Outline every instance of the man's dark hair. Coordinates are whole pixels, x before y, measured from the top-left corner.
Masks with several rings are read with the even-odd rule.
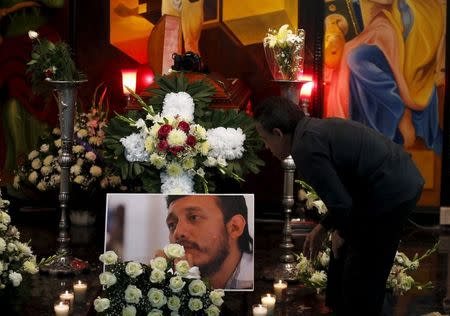
[[[304,113],[299,106],[295,104],[287,98],[277,96],[273,96],[265,99],[254,108],[254,119],[262,125],[262,126],[267,132],[272,133],[273,129],[276,128],[280,129],[285,134],[293,134],[297,125],[298,121],[304,117]]]
[[[218,205],[222,212],[225,224],[235,215],[242,215],[246,221],[246,225],[242,234],[238,239],[238,243],[240,250],[244,252],[251,253],[253,248],[253,238],[250,236],[248,226],[248,211],[246,203],[244,196],[240,195],[213,195],[217,200]],[[169,207],[171,203],[179,199],[190,196],[191,195],[167,195],[167,207]]]

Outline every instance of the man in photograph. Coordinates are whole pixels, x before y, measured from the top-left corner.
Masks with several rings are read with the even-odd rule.
[[[193,265],[198,266],[202,277],[208,279],[212,287],[226,289],[253,289],[253,240],[249,233],[248,222],[248,211],[244,196],[240,195],[168,195],[167,200],[168,212],[166,223],[169,230],[169,239],[171,243],[177,243],[184,246],[187,260]]]

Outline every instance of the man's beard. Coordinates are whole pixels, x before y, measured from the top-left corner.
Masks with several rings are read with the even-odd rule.
[[[219,247],[217,252],[213,258],[209,261],[203,264],[198,264],[199,269],[202,276],[210,276],[215,273],[218,272],[226,258],[228,257],[230,252],[228,248],[228,232],[224,229],[220,235],[221,237],[219,243]],[[209,253],[208,249],[200,247],[197,243],[186,240],[177,240],[176,242],[186,247],[194,249],[203,253]]]

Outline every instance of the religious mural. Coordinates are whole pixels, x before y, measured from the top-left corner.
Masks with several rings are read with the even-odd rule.
[[[352,119],[363,123],[379,131],[391,139],[407,148],[412,154],[426,180],[425,188],[438,192],[440,187],[440,157],[442,150],[442,120],[444,99],[446,0],[430,0],[426,1],[410,0],[325,0],[324,39],[324,76],[326,85],[325,92],[324,113],[327,118],[335,116]],[[439,203],[438,199],[434,198],[433,204]]]

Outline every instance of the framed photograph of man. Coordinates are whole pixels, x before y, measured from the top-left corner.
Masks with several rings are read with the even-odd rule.
[[[202,278],[207,278],[213,287],[228,290],[254,290],[254,194],[204,194],[182,195],[146,194],[108,194],[107,198],[105,234],[105,251],[114,250],[123,261],[134,261],[148,264],[160,250],[170,243],[177,243],[184,246],[187,260],[193,265],[199,267]]]

